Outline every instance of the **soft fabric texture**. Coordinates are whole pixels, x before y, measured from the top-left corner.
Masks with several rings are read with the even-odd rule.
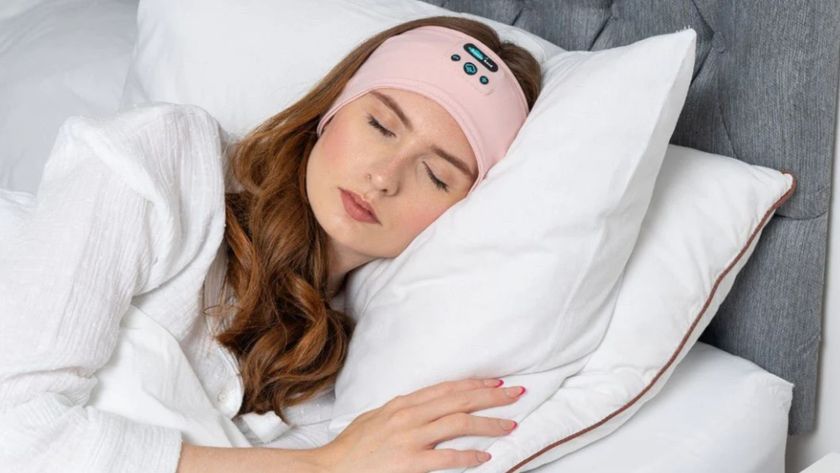
[[[546,54],[543,46],[539,55],[545,68],[545,89],[505,160],[492,170],[471,199],[460,202],[417,237],[400,257],[363,268],[360,277],[378,271],[377,277],[364,281],[364,295],[349,289],[354,310],[365,315],[353,339],[347,365],[338,380],[331,432],[335,435],[357,415],[401,394],[444,379],[507,374],[510,382],[527,384],[530,393],[513,406],[485,414],[521,420],[555,392],[565,378],[579,370],[604,335],[615,300],[617,284],[638,233],[661,161],[686,93],[694,63],[695,33],[691,30],[647,39],[626,47],[593,53],[579,52]],[[181,15],[189,1],[163,12],[154,0],[141,4],[138,44],[124,98],[129,102],[144,94],[147,99],[195,102],[219,113],[233,128],[256,125],[253,109],[224,98],[257,91],[243,84],[219,86],[225,75],[209,73],[218,64],[199,59],[207,53],[215,16],[239,25],[242,11],[207,8],[201,21],[185,22]],[[328,58],[340,40],[325,34],[329,25],[306,25],[306,36],[299,30],[296,41],[314,45],[302,54]],[[272,78],[273,67],[247,74],[228,63],[223,66],[237,72],[237,77],[258,77],[257,81],[271,80],[272,89],[294,90],[293,74]],[[443,443],[452,448],[485,448],[496,439],[465,437]],[[345,31],[364,32],[360,40],[399,21],[383,21],[374,29],[353,25],[349,16],[341,15]],[[256,3],[249,11],[249,31],[260,31],[267,4]],[[256,50],[247,50],[248,40],[231,41],[228,50],[249,51],[253,60],[264,64]],[[382,338],[405,333],[422,334],[383,349]],[[278,103],[270,93],[253,103]],[[422,366],[404,367],[421,356],[426,359]],[[330,66],[355,45],[348,42]],[[562,202],[547,213],[544,202]],[[292,26],[295,11],[282,17]],[[510,436],[527,439],[522,428]],[[425,347],[432,340],[438,348],[430,353]],[[384,319],[399,307],[400,317]],[[329,47],[317,50],[327,36]],[[178,37],[169,37],[167,31],[178,31]],[[544,340],[535,350],[533,339]],[[449,278],[427,276],[448,273]],[[307,88],[324,73],[318,72]],[[513,456],[496,462],[516,461]],[[512,322],[521,329],[509,331]]]
[[[327,427],[335,400],[331,389],[304,403],[287,408],[285,413],[293,425],[288,425],[272,412],[258,414],[251,412],[234,417],[222,407],[233,401],[238,408],[242,399],[242,383],[234,384],[236,390],[222,391],[217,403],[212,400],[205,386],[206,369],[201,371],[202,363],[187,355],[193,347],[188,338],[179,342],[162,326],[141,310],[132,305],[123,318],[116,350],[106,365],[97,372],[98,383],[92,392],[89,405],[136,421],[178,429],[182,434],[183,440],[196,445],[223,447],[265,446],[281,437],[286,448],[311,448],[328,443]],[[225,247],[221,247],[210,268],[202,294],[203,306],[208,307],[216,302],[226,266]],[[207,326],[209,331],[200,331],[202,339],[218,331],[211,319],[198,317],[197,326]],[[239,377],[235,358],[226,356],[224,365],[231,368],[232,377]],[[331,301],[332,306],[341,309],[343,301],[343,292]]]
[[[840,294],[826,277],[827,254],[831,254],[828,236],[836,211],[830,211],[832,191],[832,163],[836,163],[838,79],[840,72],[840,13],[837,0],[761,3],[725,0],[612,1],[426,0],[432,3],[487,16],[528,29],[568,50],[600,50],[628,44],[645,37],[688,26],[698,31],[697,58],[691,86],[671,143],[737,158],[747,163],[791,170],[798,180],[798,190],[776,213],[766,227],[761,242],[700,340],[749,360],[796,384],[790,417],[791,435],[813,430],[818,416],[817,390],[825,335],[821,337],[822,325],[832,319],[825,311],[840,304],[826,299],[826,294]]]
[[[183,441],[198,445],[220,447],[251,447],[252,443],[242,431],[212,402],[193,368],[178,342],[164,327],[135,306],[130,305],[121,322],[118,343],[108,363],[96,372],[97,384],[91,394],[88,406],[119,415],[141,424],[152,424],[178,430],[182,435]]]
[[[612,319],[604,338],[581,371],[572,376],[519,427],[537,442],[526,446],[506,438],[493,445],[502,458],[518,458],[524,471],[561,457],[613,432],[661,390],[674,370],[711,320],[758,243],[762,230],[777,208],[793,195],[797,184],[791,174],[726,157],[670,144],[638,240],[626,267]]]
[[[103,116],[116,110],[122,93],[136,30],[136,2],[119,0],[102,1],[78,0],[5,1],[0,6],[0,125],[0,142],[3,146],[0,156],[0,188],[34,193],[41,178],[41,173],[60,126],[69,115]]]
[[[754,9],[750,4],[718,0],[702,4],[688,0],[663,3],[640,4],[624,2],[522,2],[515,0],[452,3],[445,0],[427,0],[524,26],[569,50],[610,48],[673,29],[691,25],[698,33],[698,59],[686,105],[671,141],[768,166],[795,170],[800,190],[778,211],[755,254],[702,339],[729,352],[757,362],[766,369],[797,384],[791,414],[791,433],[813,429],[820,333],[831,173],[826,171],[833,159],[834,109],[817,105],[836,98],[838,53],[834,47],[840,26],[832,1],[819,0],[809,22],[796,22],[803,5],[789,2],[777,9]],[[343,16],[325,19],[332,26],[331,37],[354,33],[340,29],[341,20],[363,21],[364,14],[391,19],[393,8],[422,15],[438,13],[435,7],[419,2],[397,0],[389,2],[362,0],[336,10]],[[195,25],[187,22],[192,34],[214,28],[212,18],[232,27],[247,23],[247,10],[229,18],[208,15],[219,2],[193,3],[207,9],[178,10],[174,1],[169,9],[185,18],[199,18]],[[85,42],[86,48],[113,47],[128,30],[115,27],[120,23],[96,22],[79,29],[81,35],[96,31],[97,42]],[[213,34],[212,43],[227,55],[222,59],[238,63],[255,59],[226,39]],[[293,28],[309,24],[299,8],[316,8],[315,13],[334,7],[329,0],[299,6],[294,2],[282,2],[283,9],[299,21]],[[814,63],[821,68],[822,81],[799,81],[802,57],[828,58]],[[11,0],[0,4],[0,17],[10,16],[44,2],[40,0]],[[263,21],[260,33],[248,38],[287,38]],[[230,79],[253,81],[255,77],[238,78],[222,66],[210,71]],[[225,82],[232,87],[214,93],[214,98],[231,97],[237,82]],[[190,69],[195,64],[168,62],[167,67]],[[128,4],[134,0],[89,0],[101,4],[109,2]],[[196,49],[208,38],[198,35],[191,43]],[[61,63],[61,48],[46,60]],[[109,80],[94,79],[105,88],[116,78],[109,73]],[[275,57],[260,69],[273,66],[286,58]],[[784,123],[756,117],[786,116]],[[45,156],[40,161],[29,176],[39,175]],[[27,45],[15,43],[8,46],[20,53]],[[201,64],[215,64],[211,55],[202,57]],[[766,60],[753,62],[758,47]],[[74,47],[70,54],[87,54],[85,49]],[[52,137],[39,141],[41,146],[52,145]],[[54,135],[60,120],[54,119],[50,137]],[[780,28],[798,34],[777,35]],[[89,17],[107,10],[99,6]],[[797,284],[802,279],[814,282],[808,285]],[[778,314],[777,307],[786,307],[788,311]],[[41,109],[35,117],[52,112]],[[259,40],[249,44],[263,48]],[[768,102],[768,95],[781,98]],[[736,21],[714,21],[732,18]]]
[[[257,0],[238,6],[224,0],[142,0],[138,8],[137,39],[122,98],[122,106],[153,101],[198,104],[212,114],[226,130],[236,135],[242,135],[266,119],[297,101],[339,61],[365,39],[385,29],[408,20],[435,15],[461,16],[478,19],[494,26],[503,38],[512,40],[529,51],[541,62],[562,49],[527,31],[472,15],[463,14],[414,0],[381,1],[377,0],[351,0],[287,1]],[[235,35],[219,34],[220,31],[235,31]]]
[[[372,90],[380,88],[395,88],[418,93],[436,102],[456,121],[471,146],[476,162],[476,175],[468,194],[478,186],[492,166],[505,156],[509,147],[528,115],[527,99],[515,76],[497,54],[480,41],[457,30],[436,26],[424,26],[390,37],[375,49],[356,72],[326,112],[321,116],[317,129],[318,137],[322,135],[325,126],[342,107]]]
[[[722,472],[755,473],[784,473],[787,437],[788,413],[791,403],[793,384],[768,372],[754,363],[699,341],[690,349],[660,393],[618,430],[605,438],[532,471],[536,473],[699,473]]]
[[[121,318],[133,304],[182,341],[197,321],[199,292],[223,236],[224,222],[221,132],[216,122],[197,107],[163,106],[141,107],[104,121],[76,116],[62,124],[35,198],[0,246],[0,314],[4,324],[0,334],[0,464],[4,471],[25,472],[57,471],[85,473],[128,472],[175,472],[182,438],[179,430],[143,423],[87,405],[97,382],[96,371],[106,364],[116,347]]]
[[[35,204],[34,194],[22,191],[14,191],[6,189],[0,189],[0,220],[0,236],[11,235],[22,223],[25,217]]]
[[[149,104],[102,119],[71,117],[62,126],[36,195],[0,189],[0,230],[4,243],[0,250],[0,313],[4,320],[0,346],[0,469],[18,472],[43,471],[96,472],[175,472],[181,440],[209,446],[261,446],[290,429],[275,413],[237,415],[244,394],[235,358],[210,336],[218,330],[215,322],[202,316],[201,309],[215,302],[225,265],[222,237],[224,225],[223,191],[236,189],[228,170],[222,171],[222,152],[230,143],[229,137],[206,111],[189,105]],[[309,445],[326,443],[326,432],[310,427],[328,422],[332,404],[332,390],[285,411],[296,430],[290,437],[306,438]],[[342,308],[342,292],[330,304]]]
[[[698,442],[718,444],[703,451],[727,451],[718,441],[737,429],[745,429],[756,454],[738,457],[746,471],[762,471],[757,467],[780,464],[774,453],[776,446],[783,445],[792,385],[748,362],[705,345],[702,363],[694,360],[702,356],[687,343],[679,354],[680,359],[688,351],[685,361],[673,363],[674,377],[662,388],[671,371],[660,377],[655,389],[663,392],[619,430],[608,437],[540,468],[540,472],[564,471],[563,468],[599,468],[604,472],[617,465],[649,471],[664,471],[692,458]],[[733,159],[672,145],[666,154],[650,207],[640,233],[638,247],[645,248],[647,265],[636,262],[640,257],[635,251],[627,267],[631,274],[622,287],[634,287],[633,281],[643,282],[647,273],[661,274],[655,284],[620,293],[614,321],[647,316],[640,311],[620,310],[625,299],[650,297],[649,291],[673,278],[682,281],[692,276],[683,258],[669,259],[670,255],[690,254],[700,262],[699,255],[716,254],[718,263],[723,264],[723,246],[707,235],[732,232],[732,227],[746,228],[746,221],[760,219],[762,195],[767,199],[777,180],[788,185],[787,177],[762,167],[749,165]],[[89,405],[116,413],[136,421],[174,427],[182,432],[185,440],[205,445],[240,446],[241,435],[222,411],[208,406],[172,336],[133,305],[123,318],[120,339],[113,358],[97,373],[98,383],[92,393]],[[266,427],[283,433],[264,445],[279,448],[311,448],[327,443],[331,399],[304,406],[321,412],[291,429],[267,415],[262,420]],[[641,353],[625,346],[620,354],[633,357],[626,365],[637,369],[617,379],[620,369],[594,377],[589,366],[561,387],[556,399],[578,378],[590,378],[596,391],[630,396],[634,393],[614,389],[631,378],[636,389],[655,372],[657,361],[669,353],[654,353],[658,348]],[[706,428],[695,428],[696,423],[671,423],[675,411],[684,417],[689,402],[697,405],[698,422],[708,422]],[[4,194],[0,208],[11,209],[15,203],[32,208],[25,196]],[[749,254],[745,251],[718,288],[718,296],[726,295],[720,287],[728,284]],[[663,447],[671,448],[669,456],[657,455],[653,464],[648,453],[656,448],[646,440],[652,437]],[[650,324],[666,319],[671,306],[667,303],[649,315]],[[637,334],[626,334],[643,343],[657,344],[658,332],[654,326],[648,341]],[[715,309],[710,305],[694,330],[700,330]],[[699,275],[711,279],[710,268],[688,266]],[[716,212],[703,211],[709,198],[717,199]],[[750,237],[734,231],[730,250],[738,239]],[[714,456],[704,456],[706,467],[716,465]],[[674,321],[675,329],[684,329],[689,320]],[[724,203],[730,201],[741,203],[735,210]],[[567,417],[565,409],[557,415],[561,422]],[[141,369],[154,361],[156,370]],[[755,233],[748,250],[759,240]],[[735,423],[724,429],[719,422]],[[604,451],[613,452],[605,462]],[[683,300],[692,298],[682,290]],[[663,428],[674,432],[665,436]],[[690,289],[693,283],[683,282]]]
[[[788,411],[794,386],[751,362],[700,342],[690,349],[660,393],[618,430],[602,439],[531,471],[535,473],[670,473],[677,472],[700,473],[731,471],[741,473],[784,473],[784,458]],[[318,436],[328,428],[323,423],[293,429],[268,446],[282,448],[309,448],[317,445]],[[500,467],[491,471],[511,471]]]
[[[720,38],[716,37],[715,38],[715,43],[717,46],[718,42],[717,40]],[[723,48],[718,48],[718,51],[723,51]],[[644,413],[640,413],[639,416],[644,415]],[[613,436],[618,435],[620,434],[613,434]],[[711,62],[710,60],[709,62]],[[2,223],[1,221],[0,223]],[[672,380],[671,382],[673,382]]]

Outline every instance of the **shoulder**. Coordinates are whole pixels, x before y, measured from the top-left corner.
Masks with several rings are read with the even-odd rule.
[[[173,145],[183,149],[197,149],[207,151],[216,151],[223,145],[227,135],[213,116],[204,109],[196,105],[159,102],[142,103],[106,116],[74,116],[67,119],[60,128],[57,140],[72,141],[92,145],[95,151],[106,151],[135,154],[142,151],[153,151],[157,148],[172,149]],[[188,153],[170,153],[159,156],[150,156],[160,160],[165,157],[186,157]]]
[[[61,126],[56,141],[56,148],[71,148],[77,151],[69,154],[92,157],[123,178],[127,185],[150,200],[160,200],[164,193],[170,198],[195,190],[212,193],[224,191],[224,150],[227,134],[212,115],[197,105],[153,102],[143,104],[103,117],[77,116],[68,118]],[[78,158],[65,158],[60,162],[47,164],[52,167],[71,166]]]
[[[206,126],[212,128],[218,128],[218,121],[207,111],[198,105],[161,102],[150,102],[137,104],[105,116],[75,116],[68,119],[72,126],[86,126],[107,129],[117,129],[127,127],[137,128],[139,127],[159,125],[167,120],[197,126]]]

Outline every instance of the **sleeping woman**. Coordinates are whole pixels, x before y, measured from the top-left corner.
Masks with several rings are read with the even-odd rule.
[[[458,17],[430,17],[399,24],[368,39],[346,56],[305,96],[227,147],[215,166],[201,147],[145,147],[146,139],[208,140],[207,118],[186,106],[132,127],[132,133],[114,133],[127,119],[67,121],[59,135],[30,216],[0,250],[0,467],[1,471],[167,472],[416,472],[476,466],[489,458],[484,452],[434,449],[439,442],[465,435],[496,436],[508,434],[515,423],[468,413],[515,402],[519,387],[499,387],[499,380],[452,380],[402,395],[356,418],[332,441],[316,449],[220,448],[189,444],[176,429],[132,421],[88,405],[97,374],[114,351],[122,315],[130,305],[139,307],[175,336],[211,398],[233,419],[249,413],[273,413],[285,422],[284,410],[331,390],[345,359],[355,323],[335,302],[341,299],[348,273],[377,258],[394,258],[445,211],[470,194],[506,152],[542,88],[540,65],[524,48],[500,40],[494,30],[480,22]],[[221,269],[219,287],[207,284],[215,267]],[[228,399],[215,394],[226,386],[239,386]]]

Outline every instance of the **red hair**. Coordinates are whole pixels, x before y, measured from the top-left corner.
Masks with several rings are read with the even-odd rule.
[[[344,362],[355,323],[349,316],[330,307],[327,291],[329,276],[328,236],[315,218],[307,198],[305,180],[308,157],[317,140],[316,129],[319,120],[338,96],[346,83],[374,50],[389,37],[423,25],[437,25],[459,30],[479,40],[498,54],[516,76],[524,92],[530,110],[541,88],[541,72],[539,64],[529,52],[513,43],[501,42],[495,30],[480,22],[465,18],[440,16],[417,19],[394,26],[364,41],[329,71],[327,75],[300,100],[260,124],[235,145],[230,156],[233,175],[242,187],[242,192],[226,194],[226,226],[224,241],[228,263],[222,295],[232,290],[237,301],[233,306],[218,304],[223,309],[231,309],[231,324],[215,338],[238,359],[245,390],[240,413],[274,411],[287,424],[282,408],[302,403],[332,386]]]

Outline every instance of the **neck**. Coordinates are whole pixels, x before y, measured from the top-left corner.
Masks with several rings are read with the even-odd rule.
[[[331,277],[328,286],[327,295],[330,300],[344,288],[344,284],[346,280],[345,274],[343,274],[338,277]]]
[[[372,258],[356,252],[340,244],[333,239],[330,239],[329,264],[329,279],[327,287],[327,295],[331,299],[342,290],[344,289],[348,273],[372,260]]]

